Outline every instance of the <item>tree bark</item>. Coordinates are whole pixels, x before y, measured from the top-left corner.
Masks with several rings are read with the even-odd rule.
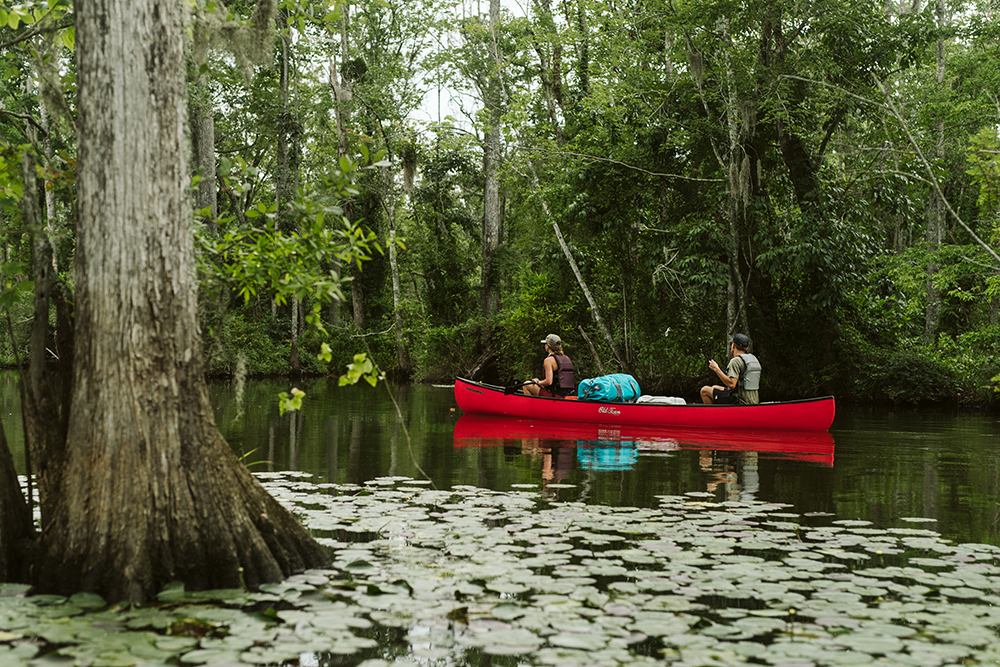
[[[300,304],[297,296],[293,295],[291,301],[291,314],[289,319],[290,329],[290,374],[293,379],[298,379],[301,375],[301,368],[299,352],[300,310]]]
[[[65,593],[92,591],[111,601],[147,602],[169,581],[181,580],[191,589],[255,586],[328,561],[326,553],[288,511],[279,505],[236,458],[216,427],[205,381],[197,320],[191,211],[187,195],[187,154],[183,60],[184,5],[176,0],[77,0],[76,11],[79,112],[78,225],[77,230],[74,371],[63,472],[49,512],[52,518],[40,541],[33,577],[38,591]]]
[[[295,199],[298,188],[298,167],[299,161],[298,138],[298,121],[290,103],[291,87],[291,80],[294,75],[294,67],[291,55],[291,40],[287,35],[281,32],[287,28],[287,10],[281,10],[277,20],[280,39],[279,66],[279,108],[278,135],[276,145],[276,181],[277,225],[283,231],[293,231],[299,226],[288,211],[288,204]],[[301,375],[298,332],[298,300],[293,296],[289,325],[291,330],[289,363],[291,377],[296,378]]]
[[[721,170],[728,175],[725,202],[721,213],[729,230],[724,244],[729,270],[729,282],[726,292],[726,337],[727,341],[739,328],[749,335],[746,287],[742,265],[740,261],[743,233],[750,223],[747,218],[752,192],[753,166],[747,146],[749,136],[756,123],[756,107],[748,99],[744,104],[737,91],[736,74],[730,53],[731,31],[728,15],[717,19],[717,30],[724,45],[722,60],[724,72],[720,82],[719,96],[723,99],[722,112],[727,129],[728,144],[723,148],[713,141],[712,146]],[[708,102],[709,96],[704,87],[702,54],[689,43],[689,56],[694,77],[705,110],[710,116],[714,114]]]
[[[349,148],[347,129],[350,123],[353,96],[351,80],[345,74],[346,64],[349,58],[349,45],[348,36],[350,25],[350,7],[345,3],[341,9],[341,18],[339,40],[340,62],[335,56],[330,59],[328,67],[328,81],[334,96],[334,110],[338,143],[338,158],[343,158],[348,154]],[[358,271],[353,266],[348,268],[353,280],[351,284],[352,319],[355,327],[360,331],[365,327],[363,291],[360,284]],[[350,199],[343,203],[345,216],[352,219],[354,205]],[[336,51],[338,43],[331,34],[331,43]]]
[[[366,324],[365,320],[364,299],[364,290],[360,280],[360,271],[353,265],[351,271],[352,278],[351,285],[352,313],[354,326],[359,332],[364,330]]]
[[[287,29],[286,19],[288,11],[280,9],[277,21],[280,47],[279,58],[279,114],[276,145],[276,198],[278,206],[277,213],[279,227],[288,230],[293,228],[293,224],[288,218],[286,207],[289,201],[294,199],[297,186],[297,164],[294,114],[290,106],[290,91],[292,72],[292,63],[290,51],[290,38],[280,31]]]
[[[45,222],[44,227],[47,240],[51,247],[51,260],[54,272],[58,275],[56,244],[51,236],[57,225],[57,214],[55,192],[54,188],[45,188]],[[43,142],[44,157],[46,165],[49,169],[53,169],[53,156],[52,133],[49,122],[46,102],[43,96],[38,96],[40,122],[45,131]]]

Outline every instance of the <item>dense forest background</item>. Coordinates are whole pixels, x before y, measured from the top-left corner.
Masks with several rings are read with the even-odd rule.
[[[833,393],[843,400],[996,405],[1000,368],[1000,33],[997,1],[683,0],[533,0],[529,6],[444,0],[367,0],[332,6],[307,0],[191,1],[188,22],[192,202],[201,257],[201,319],[207,369],[216,376],[339,374],[360,352],[397,380],[448,382],[458,375],[502,383],[540,373],[543,335],[558,332],[581,377],[629,371],[646,391],[694,398],[734,332],[749,333],[764,367],[764,400]],[[0,6],[0,224],[5,316],[0,362],[21,365],[34,318],[33,277],[51,271],[72,301],[75,204],[76,117],[73,8],[66,0]],[[55,339],[48,348],[54,360],[72,347]]]

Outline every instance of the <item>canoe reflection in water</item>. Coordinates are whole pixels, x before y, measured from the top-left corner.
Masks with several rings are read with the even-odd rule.
[[[727,500],[750,499],[756,490],[756,466],[758,456],[801,460],[832,468],[834,459],[834,439],[828,431],[758,431],[691,429],[530,420],[465,414],[457,421],[454,431],[454,447],[504,447],[510,461],[518,445],[522,454],[541,455],[543,490],[566,479],[575,461],[581,469],[600,471],[627,470],[634,467],[640,456],[664,455],[679,449],[700,451],[699,464],[704,471],[712,475],[706,491],[713,494],[721,487]],[[742,484],[736,482],[739,476],[743,478]]]

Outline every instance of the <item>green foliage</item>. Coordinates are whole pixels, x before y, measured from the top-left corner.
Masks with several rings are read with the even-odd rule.
[[[475,367],[480,351],[481,324],[474,319],[453,325],[429,327],[423,331],[415,346],[413,357],[418,370],[415,380],[428,382],[448,382],[459,376],[465,376]]]
[[[875,392],[895,403],[914,404],[952,400],[957,402],[962,386],[959,373],[931,351],[926,351],[916,346],[910,349],[891,354],[881,366],[874,372]]]
[[[288,412],[294,412],[300,410],[305,396],[305,392],[297,388],[293,388],[288,392],[280,392],[278,395],[278,400],[279,414],[282,416]]]
[[[367,383],[373,387],[377,384],[378,380],[385,380],[385,375],[374,362],[370,359],[366,353],[359,353],[354,356],[352,363],[347,366],[347,372],[339,377],[338,386],[355,385],[359,380],[364,379]]]
[[[478,294],[474,291],[471,277],[475,275],[479,222],[457,196],[480,176],[467,146],[449,143],[428,151],[423,167],[424,184],[414,189],[412,197],[412,224],[407,227],[410,253],[403,261],[421,275],[423,284],[422,299],[430,326],[440,326],[461,321],[471,316],[478,305]]]
[[[299,341],[303,371],[319,374],[352,362],[360,333],[371,346],[368,357],[394,361],[397,320],[418,380],[447,380],[490,362],[501,376],[537,373],[540,337],[552,331],[562,334],[582,376],[598,372],[579,330],[584,329],[606,365],[611,352],[552,231],[555,220],[612,336],[645,387],[690,396],[738,312],[764,355],[767,389],[789,396],[831,391],[861,399],[907,400],[896,359],[900,340],[922,340],[920,374],[941,380],[940,400],[978,401],[997,369],[990,361],[1000,266],[948,217],[940,240],[927,232],[939,206],[901,120],[921,147],[954,208],[995,249],[1000,235],[995,91],[1000,84],[996,20],[978,4],[958,3],[952,24],[937,26],[933,6],[899,15],[878,4],[651,2],[640,20],[608,4],[584,3],[554,15],[543,3],[523,17],[462,12],[434,0],[358,2],[342,24],[338,8],[297,0],[277,4],[290,60],[283,62],[271,29],[253,25],[253,3],[193,3],[191,72],[199,102],[214,110],[219,214],[199,229],[206,362],[209,373],[230,373],[239,350],[253,375],[288,371],[290,303],[296,300],[309,324]],[[30,266],[30,239],[21,227],[20,152],[32,149],[57,212],[46,224],[63,272],[72,264],[75,149],[73,35],[69,0],[44,0],[0,8],[0,42],[12,44],[0,57],[0,212],[6,258]],[[497,120],[501,115],[501,243],[483,276],[483,137]],[[413,115],[431,81],[471,96],[461,121],[446,116],[423,126]],[[30,283],[7,282],[2,295],[23,330]],[[500,285],[502,310],[492,322],[479,313],[482,282]],[[397,239],[401,302],[394,301],[385,249],[392,228]],[[299,193],[278,192],[278,155],[297,166]],[[356,290],[364,332],[348,324],[348,286]],[[252,65],[295,63],[289,96],[283,98],[281,68]],[[332,62],[350,99],[335,98],[327,74]],[[433,36],[450,30],[461,37],[456,48],[441,48]],[[901,119],[888,117],[877,81],[885,84]],[[937,40],[944,48],[945,81],[938,81]],[[43,137],[39,100],[47,101],[49,132]],[[341,159],[344,145],[361,163]],[[934,393],[920,384],[921,401]]]
[[[229,286],[247,303],[260,292],[269,293],[280,306],[294,296],[304,302],[308,296],[314,300],[314,308],[306,317],[308,324],[323,329],[319,311],[324,302],[344,300],[341,285],[344,280],[337,269],[324,267],[358,265],[369,259],[374,250],[381,250],[374,235],[346,218],[338,201],[357,192],[352,184],[359,170],[379,167],[381,158],[377,155],[371,163],[365,150],[363,166],[344,158],[339,162],[339,171],[318,190],[301,192],[296,200],[289,204],[288,215],[294,215],[295,223],[292,230],[280,229],[277,223],[276,206],[259,203],[245,214],[252,226],[231,228],[219,236],[203,233],[199,237],[202,249],[203,269],[210,272],[218,281]],[[222,223],[230,226],[234,218],[227,218]]]
[[[18,303],[30,295],[34,287],[34,281],[26,277],[30,270],[28,266],[20,262],[12,261],[0,265],[3,282],[0,288],[0,308],[8,311]]]
[[[208,328],[203,331],[207,373],[211,375],[229,375],[233,373],[237,363],[237,355],[243,355],[250,375],[273,375],[287,372],[288,367],[289,347],[286,334],[282,331],[273,330],[261,325],[261,320],[249,309],[238,309],[226,314],[220,326]]]
[[[841,339],[843,357],[854,363],[847,373],[856,379],[857,386],[848,394],[860,400],[883,400],[897,403],[912,404],[948,402],[971,406],[983,406],[994,402],[991,382],[1000,365],[997,360],[1000,353],[1000,327],[994,326],[979,331],[971,332],[955,337],[943,335],[934,346],[924,346],[918,338],[900,338],[897,347],[877,345],[848,330]]]
[[[981,329],[963,333],[954,337],[945,335],[938,341],[938,347],[949,361],[950,366],[959,374],[963,384],[963,403],[974,405],[995,404],[996,398],[995,394],[999,391],[997,373],[1000,369],[1000,325],[995,324]]]
[[[20,173],[20,151],[13,148],[0,145],[0,202],[13,210],[23,197],[24,183]]]
[[[574,299],[562,288],[567,284],[555,279],[550,272],[544,271],[537,273],[522,271],[517,282],[518,289],[509,300],[498,321],[498,329],[502,339],[501,357],[514,376],[537,374],[542,350],[538,342],[549,333],[557,333],[564,339],[564,351],[571,355],[574,342],[578,339],[572,317]]]
[[[1000,208],[1000,144],[995,126],[981,129],[979,133],[970,137],[967,161],[970,166],[966,173],[972,175],[980,189],[978,201],[981,210],[992,213],[995,217]]]

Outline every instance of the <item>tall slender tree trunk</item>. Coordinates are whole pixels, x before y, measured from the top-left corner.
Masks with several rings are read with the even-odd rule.
[[[278,20],[278,28],[280,36],[279,71],[279,110],[278,135],[276,146],[276,192],[278,225],[282,230],[291,231],[297,228],[297,223],[290,214],[288,204],[295,199],[298,188],[298,121],[291,103],[291,82],[294,72],[291,50],[290,37],[282,31],[287,30],[287,10],[280,10]],[[289,317],[290,337],[290,354],[289,359],[290,373],[293,378],[301,376],[299,349],[299,335],[298,298],[293,296]]]
[[[412,368],[406,344],[406,340],[403,329],[404,325],[401,300],[401,289],[396,247],[396,204],[390,195],[389,216],[389,238],[388,249],[393,302],[393,311],[397,362],[400,372],[407,375],[411,372]],[[391,192],[393,179],[391,170],[387,170],[383,173],[387,192]]]
[[[192,143],[195,154],[195,166],[200,173],[201,178],[194,193],[196,209],[208,209],[212,221],[218,216],[218,208],[216,182],[216,164],[214,148],[214,121],[208,82],[208,74],[198,74],[194,88],[192,128]],[[210,227],[214,232],[214,221],[210,223]]]
[[[930,196],[930,202],[927,213],[927,225],[925,231],[925,244],[931,258],[926,267],[926,282],[927,304],[925,315],[924,343],[929,345],[935,340],[942,306],[942,300],[940,291],[935,282],[939,267],[936,257],[944,238],[947,213],[944,200],[940,192],[933,191]],[[942,35],[936,42],[936,82],[940,87],[944,84],[946,72],[946,58],[945,39]],[[942,118],[935,123],[934,131],[936,139],[934,154],[937,159],[943,157],[945,137],[944,119]],[[936,7],[937,28],[943,32],[951,21],[944,0],[937,0]]]
[[[25,152],[22,159],[22,171],[25,175],[24,218],[32,240],[32,270],[35,283],[30,347],[31,351],[26,377],[22,377],[22,414],[24,419],[27,454],[33,463],[32,470],[42,504],[42,524],[48,519],[51,505],[45,502],[57,493],[62,470],[66,429],[67,395],[57,396],[57,386],[69,383],[69,367],[61,363],[58,368],[60,377],[46,370],[46,355],[49,348],[49,318],[55,285],[51,246],[42,227],[36,184],[34,163],[29,153]]]
[[[359,331],[363,331],[366,325],[364,306],[364,290],[360,280],[360,274],[356,269],[352,269],[352,275],[354,278],[351,283],[351,299],[353,322],[354,326]]]
[[[732,336],[739,328],[749,335],[746,288],[740,258],[742,219],[749,205],[751,189],[750,184],[753,166],[750,157],[744,148],[746,135],[755,122],[751,105],[741,105],[735,83],[736,76],[729,49],[724,49],[724,57],[726,81],[726,103],[725,107],[729,144],[726,154],[728,163],[727,214],[729,230],[729,238],[726,245],[730,269],[730,284],[727,293],[727,335]],[[728,18],[718,22],[726,43],[732,41]]]
[[[57,224],[57,208],[54,188],[45,188],[45,220],[44,229],[47,241],[51,246],[51,259],[54,272],[58,274],[57,252],[53,233]],[[46,166],[51,169],[53,165],[53,154],[52,133],[50,128],[47,107],[43,95],[38,97],[40,121],[45,133],[43,141],[43,147]]]
[[[299,351],[300,313],[300,304],[297,296],[293,295],[291,300],[290,329],[290,355],[291,377],[298,378],[301,374]]]
[[[339,63],[336,57],[331,58],[328,66],[329,84],[334,96],[334,110],[338,143],[338,158],[347,156],[349,149],[347,129],[350,123],[351,107],[353,96],[350,79],[344,74],[349,57],[350,6],[345,4],[341,9],[341,18],[339,38]],[[352,317],[355,328],[361,331],[365,327],[364,304],[364,293],[359,280],[360,276],[356,268],[352,266],[348,269],[352,277],[351,292]],[[345,216],[353,219],[353,202],[348,200],[344,202]],[[336,46],[336,41],[331,39]]]
[[[500,311],[500,289],[498,272],[495,265],[495,258],[500,242],[500,218],[499,174],[500,146],[499,127],[494,126],[485,131],[484,169],[485,183],[483,220],[481,281],[482,285],[480,311],[487,322]]]
[[[502,115],[503,93],[501,77],[502,67],[495,32],[499,29],[500,11],[500,0],[490,0],[490,35],[487,41],[487,48],[489,55],[489,71],[483,93],[488,119],[484,134],[483,166],[484,170],[484,203],[482,237],[482,255],[480,312],[484,319],[483,342],[488,346],[492,338],[492,319],[500,310],[500,286],[499,275],[495,265],[495,257],[500,241],[500,204],[499,187],[501,150],[500,124]]]
[[[76,7],[79,128],[79,218],[77,227],[74,374],[61,480],[43,502],[49,505],[34,570],[37,590],[64,594],[90,590],[110,601],[147,601],[172,580],[184,581],[191,589],[255,586],[328,561],[326,553],[288,511],[275,501],[234,456],[216,427],[206,385],[197,323],[194,254],[188,187],[183,50],[184,4],[176,0],[77,0]]]
[[[533,39],[535,51],[539,58],[539,74],[546,103],[546,108],[557,146],[561,147],[566,143],[557,111],[563,106],[562,83],[562,53],[563,49],[551,8],[551,0],[532,0],[544,36],[551,39],[547,44],[537,37]]]
[[[277,130],[276,153],[276,197],[278,205],[278,216],[279,224],[288,230],[292,224],[288,221],[285,208],[288,202],[294,199],[296,185],[295,181],[294,164],[295,160],[292,134],[293,114],[290,104],[291,70],[292,68],[289,37],[281,32],[287,29],[287,10],[280,10],[277,22],[280,38],[279,65],[279,118]]]

